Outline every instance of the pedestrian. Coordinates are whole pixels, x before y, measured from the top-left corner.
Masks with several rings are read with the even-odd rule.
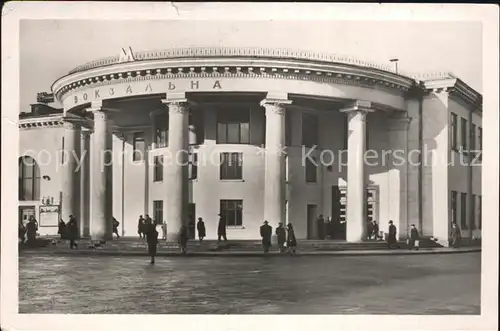
[[[187,245],[189,237],[189,234],[187,226],[184,224],[183,223],[180,230],[179,239],[179,243],[181,250],[182,255],[187,253]]]
[[[198,235],[200,243],[201,243],[206,235],[206,231],[204,222],[201,217],[198,218],[197,227]]]
[[[370,240],[372,239],[373,235],[373,223],[371,221],[367,221],[369,222],[366,222],[367,230],[367,239]]]
[[[456,223],[452,223],[451,235],[451,239],[450,241],[451,247],[455,248],[459,248],[460,247],[461,233]]]
[[[62,218],[59,220],[58,227],[58,234],[60,235],[60,239],[62,240],[66,238],[66,225]]]
[[[294,232],[293,226],[290,222],[287,226],[287,245],[288,249],[291,254],[295,254],[296,252],[297,243],[296,238]]]
[[[36,240],[36,236],[37,228],[38,230],[37,224],[33,216],[30,216],[30,218],[26,226],[27,240],[28,245],[33,246],[35,246]]]
[[[260,228],[260,234],[262,238],[262,243],[264,251],[267,254],[271,245],[272,227],[269,225],[267,220],[265,220],[263,225]]]
[[[222,237],[226,243],[227,242],[226,229],[226,221],[224,217],[220,214],[219,213],[218,232],[218,242],[222,241],[221,240]]]
[[[410,233],[408,243],[408,249],[411,250],[415,248],[415,250],[418,250],[419,248],[419,232],[417,228],[416,228],[414,224],[411,224]]]
[[[116,234],[118,239],[119,237],[120,239],[120,236],[118,232],[118,227],[120,223],[116,220],[117,219],[113,217],[113,234]]]
[[[378,240],[379,238],[379,226],[375,220],[373,222],[373,236],[375,240]]]
[[[321,214],[320,214],[317,220],[317,227],[318,235],[318,239],[322,240],[325,239],[325,231],[324,226],[325,228],[325,223],[324,216]]]
[[[393,247],[397,248],[397,241],[396,237],[397,231],[396,226],[393,225],[393,221],[391,219],[389,222],[389,230],[387,243],[388,245],[388,249],[392,249]]]
[[[281,221],[275,231],[276,233],[278,244],[279,252],[283,253],[285,251],[286,235],[286,231],[284,227],[282,222]]]
[[[22,221],[20,222],[19,223],[18,235],[20,242],[21,240],[21,244],[24,244],[25,240],[26,232],[26,228],[23,223]]]
[[[70,214],[69,219],[67,226],[67,231],[70,242],[70,249],[73,249],[73,246],[76,250],[78,247],[76,241],[78,237],[78,226],[75,218],[72,214],[71,216]]]
[[[161,226],[162,230],[162,239],[165,240],[166,240],[167,234],[167,226],[166,222],[163,222]]]
[[[157,251],[158,237],[158,233],[155,226],[151,224],[144,229],[144,235],[146,238],[148,246],[148,253],[151,259],[149,264],[154,264],[155,262],[155,258]]]
[[[141,238],[146,237],[144,230],[145,221],[142,215],[139,216],[138,225],[138,233],[140,237]]]
[[[148,226],[154,223],[153,222],[153,221],[149,215],[150,214],[146,214],[145,217],[145,221],[144,223]]]

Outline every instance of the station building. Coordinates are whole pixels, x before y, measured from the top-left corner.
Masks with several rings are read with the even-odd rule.
[[[410,224],[415,224],[423,236],[432,237],[446,244],[452,221],[457,223],[464,237],[481,238],[481,196],[482,96],[453,74],[443,72],[411,77],[396,73],[389,67],[334,55],[285,49],[233,48],[190,48],[138,53],[125,48],[119,56],[90,62],[74,69],[52,85],[52,93],[63,109],[39,103],[20,113],[19,216],[22,220],[33,214],[38,221],[40,234],[55,235],[60,217],[66,222],[71,214],[77,217],[82,235],[98,240],[111,239],[113,216],[120,222],[119,233],[124,236],[137,236],[138,216],[148,214],[159,224],[166,224],[168,240],[174,240],[182,223],[201,217],[205,221],[208,239],[216,238],[219,213],[226,219],[228,239],[259,239],[259,226],[267,219],[274,228],[280,222],[293,224],[298,238],[313,239],[318,237],[317,219],[320,214],[346,224],[345,232],[338,237],[351,242],[366,240],[366,223],[375,220],[385,232],[390,219],[397,226],[399,239],[406,239]]]

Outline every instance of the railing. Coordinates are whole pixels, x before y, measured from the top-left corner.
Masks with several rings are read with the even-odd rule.
[[[383,65],[358,59],[351,56],[320,52],[316,52],[283,48],[254,48],[246,47],[242,48],[238,47],[193,47],[189,48],[179,48],[164,50],[134,52],[134,58],[138,61],[169,59],[193,57],[209,58],[210,57],[253,57],[291,59],[297,59],[315,61],[350,64],[364,67],[368,67],[385,71],[394,72],[394,68],[389,65]],[[120,63],[120,56],[115,56],[89,62],[70,71],[70,74],[109,65]]]

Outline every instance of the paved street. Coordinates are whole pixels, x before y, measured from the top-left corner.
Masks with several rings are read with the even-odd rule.
[[[19,313],[118,313],[239,314],[302,314],[480,314],[480,253],[464,253],[459,254],[398,256],[370,256],[246,257],[219,257],[159,258],[156,265],[150,267],[148,257],[104,257],[38,256],[20,256]]]

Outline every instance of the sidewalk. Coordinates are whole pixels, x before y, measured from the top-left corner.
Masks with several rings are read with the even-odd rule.
[[[435,254],[451,254],[475,252],[481,252],[481,247],[465,247],[457,249],[449,248],[423,248],[417,251],[404,249],[382,250],[355,250],[333,251],[298,251],[295,256],[366,256],[371,255],[375,256],[388,255],[412,255]],[[110,248],[102,247],[95,249],[91,249],[84,247],[72,250],[66,247],[53,247],[29,249],[20,250],[19,255],[43,255],[66,256],[144,256],[148,256],[147,250],[129,249],[118,250]],[[230,257],[254,257],[271,256],[275,257],[284,256],[290,256],[289,254],[285,254],[274,251],[270,252],[266,255],[263,252],[254,250],[234,250],[212,251],[195,251],[189,252],[185,255],[173,249],[162,250],[160,246],[157,255],[159,257],[215,257],[219,256]]]

